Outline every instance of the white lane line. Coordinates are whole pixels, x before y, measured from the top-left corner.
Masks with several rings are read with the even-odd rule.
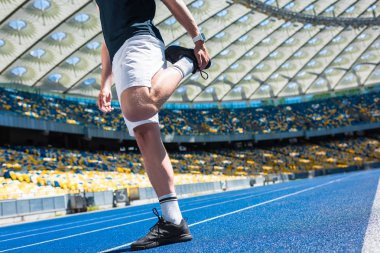
[[[129,242],[131,243],[124,244],[113,248],[108,249],[104,251],[98,252],[99,253],[108,253],[122,248],[130,246],[133,242]]]
[[[195,226],[204,223],[217,219],[234,214],[247,210],[255,208],[264,205],[274,202],[297,195],[309,191],[334,183],[338,182],[342,180],[342,178],[334,180],[333,180],[323,184],[312,187],[307,188],[296,192],[284,195],[280,197],[276,198],[266,201],[253,205],[240,209],[220,215],[207,219],[197,222],[190,224],[189,227]],[[116,250],[130,245],[134,242],[129,242],[129,243],[115,247],[113,248],[98,252],[100,253],[108,253],[114,250]]]
[[[77,228],[103,223],[113,221],[125,219],[132,217],[140,216],[145,214],[149,214],[152,212],[143,212],[145,213],[141,213],[133,215],[104,220],[100,216],[97,220],[102,219],[101,221],[94,222],[81,225],[73,226],[59,229],[42,232],[38,233],[30,234],[22,236],[10,238],[8,239],[0,240],[0,243],[3,242],[15,240],[23,238],[25,238],[40,235],[52,233]]]
[[[188,198],[186,198],[182,199],[182,205],[187,205],[199,202],[203,202],[215,199],[218,199],[232,197],[239,196],[247,194],[251,194],[252,192],[252,189],[259,189],[257,188],[250,188],[246,189],[240,189],[242,190],[246,190],[242,193],[235,194],[237,193],[232,191],[234,191],[233,189],[231,192],[227,191],[220,192],[212,194],[209,195],[212,197],[208,198],[207,199],[207,195],[201,196],[197,196],[199,197],[203,197],[198,199],[186,201]],[[221,196],[219,195],[224,194],[226,193],[236,193],[234,194],[229,195],[225,196]],[[239,190],[234,190],[239,192],[241,191]],[[218,196],[214,196],[214,195],[218,195]],[[263,189],[262,187],[261,189]],[[250,189],[251,191],[249,191]],[[186,202],[185,204],[185,200]]]
[[[192,201],[187,201],[186,203],[182,203],[181,201],[180,205],[181,207],[185,206],[194,205],[196,202],[198,205],[198,202],[209,202],[210,200],[221,199],[230,198],[246,195],[248,195],[256,192],[249,191],[245,191],[247,192],[236,194],[224,196],[220,196],[207,198],[199,199]],[[257,193],[261,193],[266,192],[265,190]],[[225,193],[227,192],[221,192],[217,194]],[[305,184],[301,184],[297,186],[301,186]],[[291,186],[294,187],[296,186]],[[260,188],[263,189],[265,188]],[[179,200],[181,200],[180,198]]]
[[[19,249],[26,248],[33,246],[39,245],[51,242],[57,241],[74,237],[82,235],[84,235],[101,231],[111,229],[129,225],[131,224],[138,223],[144,221],[152,220],[153,219],[157,219],[156,217],[153,217],[142,220],[140,220],[126,223],[108,227],[103,228],[95,230],[85,232],[71,235],[54,239],[44,241],[36,243],[26,245],[12,248],[3,250],[0,250],[0,252],[6,252]]]
[[[99,220],[100,217],[101,219],[114,217],[122,215],[123,213],[120,214],[111,215],[107,216],[103,216],[95,218],[83,220],[72,222],[65,223],[61,224],[55,225],[39,228],[27,230],[23,230],[23,231],[6,234],[0,235],[0,238],[3,237],[20,234],[37,231],[44,230],[51,228],[61,227],[63,226],[86,222],[95,220]]]
[[[236,199],[219,202],[207,205],[202,206],[189,209],[182,211],[182,213],[197,210],[202,209],[208,207],[214,206],[222,204],[231,203],[229,202],[234,202],[250,198],[252,198],[264,195],[271,193],[272,193],[289,189],[296,188],[298,187],[286,187],[286,188],[274,190],[273,191],[269,191],[265,193],[258,194],[244,197],[236,198]]]
[[[217,216],[191,224],[191,225],[188,226],[190,227],[207,222],[217,219],[234,214],[247,210],[255,208],[264,205],[281,200],[293,196],[298,195],[302,193],[316,189],[334,183],[341,181],[343,179],[339,179],[331,181],[330,181],[324,184],[318,185],[313,187],[307,188],[303,190],[288,194],[284,195],[280,197],[276,198],[266,201],[253,205],[240,209],[230,212]]]
[[[374,200],[370,217],[369,221],[364,240],[362,251],[364,253],[371,253],[380,252],[380,178],[379,181],[376,194]]]
[[[13,250],[25,248],[38,245],[56,241],[70,238],[78,236],[84,235],[101,231],[120,227],[125,226],[132,224],[143,222],[148,220],[157,219],[156,217],[152,217],[150,218],[144,219],[126,223],[121,224],[100,229],[92,230],[85,232],[75,234],[50,240],[48,240],[36,243],[26,245],[13,248],[10,249],[0,250],[0,253],[3,252],[7,252]],[[292,187],[286,187],[284,188],[271,191],[260,194],[235,199],[216,203],[204,206],[190,209],[182,211],[183,213],[204,208],[215,205],[229,203],[227,202],[232,202],[244,199],[251,198],[264,195],[270,193],[288,189],[291,188],[296,188],[300,186],[294,186]]]
[[[139,208],[143,206],[141,205],[138,205],[134,206],[130,206],[122,208],[116,209],[104,210],[100,210],[94,211],[90,213],[82,213],[70,214],[70,216],[59,217],[42,220],[39,221],[25,222],[21,224],[15,224],[4,226],[5,227],[0,226],[0,229],[10,227],[18,226],[26,224],[37,223],[42,223],[47,221],[58,220],[63,221],[66,219],[74,218],[74,217],[83,215],[84,216],[88,216],[90,217],[98,213],[102,213],[106,214],[111,212],[124,211],[117,214],[107,215],[102,216],[94,218],[86,219],[78,221],[69,222],[50,226],[27,230],[16,232],[4,234],[0,234],[0,238],[24,233],[36,231],[45,230],[49,228],[54,228],[73,224],[82,223],[95,220],[107,218],[116,217],[123,215],[127,215],[141,211]]]

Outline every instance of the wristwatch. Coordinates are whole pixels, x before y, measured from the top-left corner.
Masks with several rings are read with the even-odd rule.
[[[193,38],[193,42],[195,43],[199,41],[201,41],[205,42],[206,40],[206,38],[204,34],[202,33],[199,34],[199,35]]]

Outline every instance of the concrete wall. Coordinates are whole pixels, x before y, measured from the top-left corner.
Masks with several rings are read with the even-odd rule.
[[[57,215],[61,215],[66,214],[66,207],[67,197],[64,195],[60,196],[48,197],[40,198],[26,199],[14,200],[10,200],[0,201],[0,225],[10,224],[23,221],[36,220],[49,217],[54,217]]]

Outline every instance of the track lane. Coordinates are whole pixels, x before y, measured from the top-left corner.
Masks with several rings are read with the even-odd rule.
[[[258,197],[265,198],[263,195],[269,195],[273,190],[274,194],[278,191],[278,195],[284,189],[288,190],[294,188],[301,187],[308,182],[304,181],[300,181],[293,184],[273,185],[273,187],[261,187],[256,189],[259,189],[258,193],[248,198],[244,197],[240,197],[246,199]],[[46,241],[58,239],[53,237],[57,237],[57,234],[52,234],[45,237],[44,235],[38,236],[37,241],[23,240],[24,244],[33,244],[38,243],[44,240]],[[150,225],[155,222],[155,217],[152,217],[152,213],[147,216],[149,217],[145,225],[140,226],[141,229],[140,234],[144,234]],[[71,235],[76,230],[69,230],[67,234],[60,231],[59,234],[60,238],[65,237],[72,238]],[[128,236],[127,235],[127,239],[130,235],[132,241],[132,238],[136,239],[136,234],[138,235],[139,233],[134,234],[133,232],[132,237],[129,229],[121,228],[122,232],[127,232]],[[21,243],[18,241],[13,241],[15,242],[8,241],[7,245],[7,249],[13,246],[15,248]],[[123,222],[118,224],[112,224],[111,228],[117,228],[121,227],[125,226]],[[235,205],[240,199],[232,201],[228,200],[221,201],[224,203],[228,201],[231,205]],[[202,206],[198,206],[189,209],[189,212],[202,209]],[[213,205],[217,207],[220,201],[215,201],[215,203],[210,203],[206,205],[204,209],[208,206]],[[91,229],[96,230],[101,229],[100,232],[104,228],[91,227]],[[185,216],[188,211],[182,207]],[[5,249],[0,244],[0,252]],[[80,233],[88,233],[86,232],[80,231]],[[111,233],[113,231],[106,231]],[[67,252],[73,252],[68,250]],[[245,202],[239,203],[244,204]],[[251,191],[255,189],[254,187]],[[290,187],[288,186],[293,185]]]
[[[13,252],[43,252],[57,252],[53,249],[60,249],[60,252],[94,252],[121,245],[134,240],[146,233],[148,228],[155,223],[155,218],[147,210],[153,206],[157,206],[157,204],[150,204],[136,208],[141,212],[142,210],[150,214],[144,216],[147,220],[127,225],[120,225],[124,223],[107,223],[111,229],[102,230],[104,226],[100,227],[96,226],[87,228],[83,230],[81,228],[69,230],[67,234],[58,231],[46,237],[40,236],[34,241],[27,238],[22,238],[14,241],[16,246],[23,246],[40,242],[45,240],[54,240],[49,242],[19,249]],[[296,188],[309,187],[320,184],[329,180],[333,180],[341,177],[345,175],[332,175],[334,176],[323,177],[310,180],[305,180],[282,184],[254,188],[245,190],[215,194],[213,196],[220,196],[220,198],[216,198],[205,205],[207,196],[185,199],[181,200],[181,207],[184,212],[184,215],[189,217],[190,224],[219,215],[241,208],[267,201],[274,198],[289,194],[297,190]],[[246,193],[260,195],[258,196],[244,199]],[[86,234],[89,228],[98,231]],[[85,234],[78,236],[70,237],[77,232]],[[237,197],[241,200],[227,202]],[[107,214],[110,212],[100,212],[97,214]],[[199,201],[191,204],[192,199]],[[187,205],[194,208],[183,208]],[[136,222],[132,218],[129,222]],[[0,252],[5,249],[1,246]],[[54,239],[68,237],[58,240]],[[87,217],[83,214],[82,217]]]

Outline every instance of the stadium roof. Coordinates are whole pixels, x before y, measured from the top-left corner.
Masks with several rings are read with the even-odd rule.
[[[205,81],[197,74],[186,79],[169,101],[176,102],[198,102],[260,99],[274,97],[282,97],[313,93],[328,92],[380,83],[380,42],[378,26],[369,26],[358,28],[321,25],[288,21],[278,17],[269,16],[261,11],[248,8],[241,4],[235,4],[217,0],[185,0],[200,26],[209,39],[207,44],[213,59],[213,65],[209,72],[209,79]],[[93,1],[83,0],[0,0],[0,82],[17,83],[40,89],[44,92],[77,95],[92,97],[97,96],[100,82],[100,47],[103,40],[97,10]],[[380,0],[266,0],[261,3],[296,13],[315,15],[326,17],[376,18],[380,7]],[[157,0],[157,14],[155,22],[160,29],[167,45],[174,44],[191,47],[192,42],[178,22],[173,18],[161,2]]]

